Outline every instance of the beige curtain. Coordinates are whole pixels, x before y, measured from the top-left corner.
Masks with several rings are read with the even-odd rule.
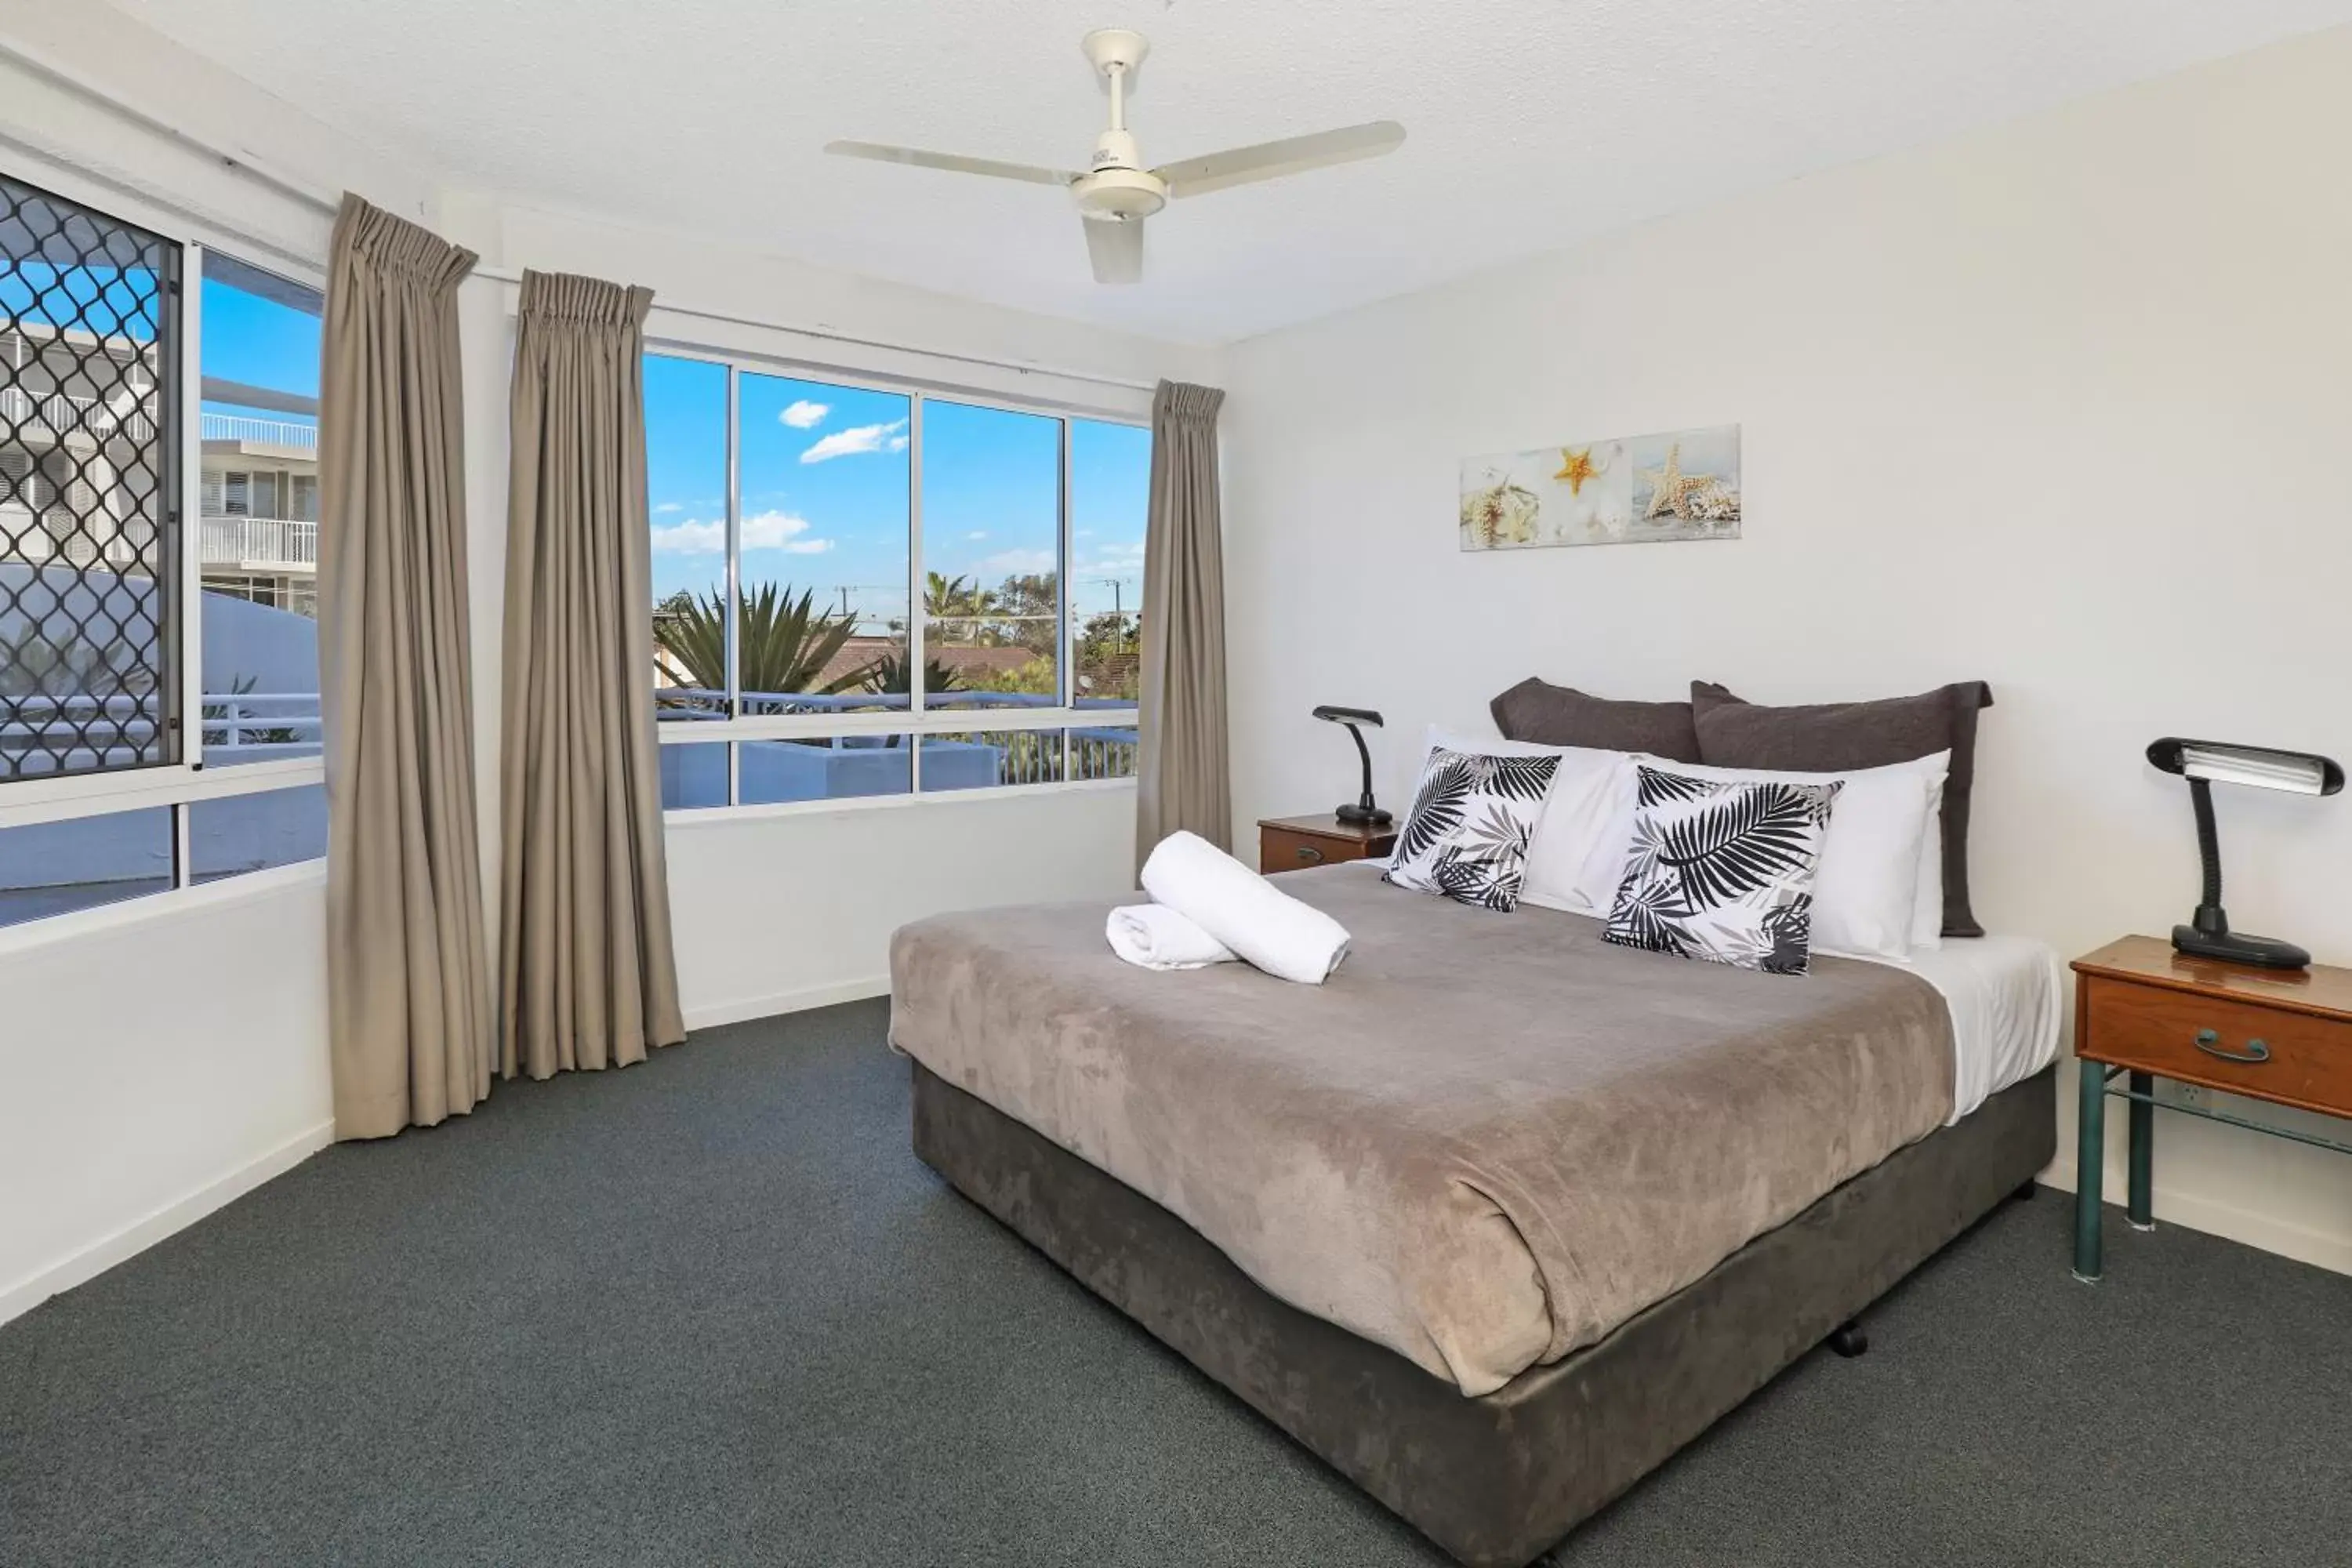
[[[1224,395],[1218,389],[1162,381],[1153,401],[1151,479],[1142,607],[1137,867],[1163,836],[1187,828],[1223,848],[1231,845],[1223,587],[1216,416]]]
[[[626,1065],[683,1037],[672,946],[651,683],[654,669],[641,331],[652,293],[583,278],[526,272],[521,287],[511,402],[511,466],[506,598],[501,901],[502,1073],[544,1078],[559,1070]]]
[[[323,327],[320,418],[320,647],[330,816],[327,894],[331,1042],[337,1136],[382,1137],[468,1110],[488,1092],[494,1041],[475,812],[457,289],[476,257],[407,222],[346,195],[333,232]]]

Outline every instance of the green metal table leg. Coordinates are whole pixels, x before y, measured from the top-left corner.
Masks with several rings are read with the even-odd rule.
[[[2076,1169],[2077,1184],[2074,1277],[2086,1283],[2097,1282],[2102,1273],[2102,1239],[2101,1236],[2104,1164],[2104,1121],[2105,1080],[2103,1064],[2078,1058],[2079,1113]]]
[[[2145,1231],[2154,1229],[2151,1204],[2153,1106],[2147,1100],[2135,1099],[2129,1101],[2127,1219],[2135,1228]],[[2135,1072],[2128,1074],[2129,1089],[2137,1095],[2153,1095],[2153,1077],[2147,1073]]]

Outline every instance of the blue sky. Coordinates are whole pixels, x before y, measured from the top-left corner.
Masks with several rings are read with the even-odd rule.
[[[285,306],[214,279],[205,279],[202,293],[201,373],[207,377],[235,381],[315,397],[319,390],[321,323],[320,316]],[[257,417],[292,423],[316,423],[310,416],[271,411],[252,411]],[[203,405],[207,410],[247,412],[234,405],[206,399]]]
[[[911,401],[905,395],[747,372],[740,378],[744,584],[781,583],[856,615],[867,631],[907,615]],[[993,585],[1008,575],[1053,570],[1057,549],[1058,421],[1043,416],[933,399],[925,403],[924,569]],[[724,581],[725,370],[717,364],[648,354],[646,378],[649,493],[654,525],[654,594],[715,588]],[[1073,583],[1077,615],[1139,605],[1149,476],[1149,431],[1096,421],[1076,421],[1073,431]]]

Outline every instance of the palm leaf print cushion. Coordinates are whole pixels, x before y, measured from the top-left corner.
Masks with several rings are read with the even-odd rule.
[[[1463,903],[1507,912],[1517,908],[1524,880],[1528,852],[1559,762],[1558,757],[1486,755],[1438,748],[1431,752],[1412,806],[1398,837],[1385,879],[1403,888],[1440,895]]]
[[[1703,780],[1641,765],[1633,836],[1623,877],[1602,935],[1612,943],[1785,974],[1804,974],[1809,969],[1812,883],[1832,808],[1842,784],[1748,783]]]

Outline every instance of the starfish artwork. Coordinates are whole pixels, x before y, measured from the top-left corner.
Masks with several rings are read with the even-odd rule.
[[[1601,475],[1604,466],[1594,461],[1591,447],[1561,448],[1562,465],[1554,476],[1555,480],[1569,483],[1572,496],[1580,497],[1584,483]]]
[[[1638,436],[1554,441],[1520,450],[1464,457],[1458,468],[1458,538],[1463,551],[1514,551],[1530,548],[1738,540],[1742,532],[1740,427],[1727,425],[1674,429]]]
[[[1677,441],[1669,449],[1664,464],[1658,468],[1642,470],[1643,477],[1652,485],[1651,501],[1643,515],[1646,520],[1663,516],[1685,517],[1692,496],[1709,482],[1703,477],[1685,475],[1680,468],[1681,445]]]

